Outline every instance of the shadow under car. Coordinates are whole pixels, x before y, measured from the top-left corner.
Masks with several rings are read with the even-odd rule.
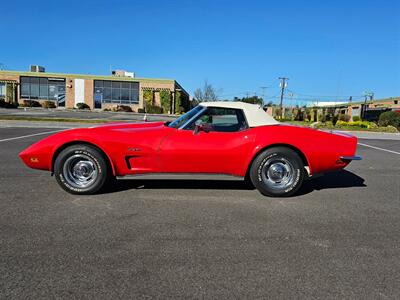
[[[254,190],[255,188],[250,182],[243,180],[211,180],[169,179],[155,179],[151,180],[138,178],[139,179],[128,179],[118,180],[104,190],[103,193],[109,193],[133,189],[199,189],[222,190]],[[319,190],[337,188],[362,187],[367,187],[364,183],[364,179],[357,175],[347,170],[340,170],[333,172],[324,174],[324,175],[304,181],[303,184],[299,190],[294,196],[307,194],[315,190]]]

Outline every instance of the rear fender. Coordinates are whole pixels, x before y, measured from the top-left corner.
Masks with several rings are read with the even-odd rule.
[[[304,153],[298,148],[290,144],[284,143],[273,143],[275,144],[263,145],[258,145],[255,147],[250,160],[247,165],[247,169],[246,173],[247,175],[249,171],[253,162],[258,155],[264,151],[270,148],[275,147],[286,147],[291,149],[297,153],[300,157],[309,176],[312,176],[312,167],[308,158],[306,154]]]

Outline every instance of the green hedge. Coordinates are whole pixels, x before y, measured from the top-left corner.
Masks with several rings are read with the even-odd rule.
[[[155,114],[162,114],[163,112],[163,111],[162,107],[161,107],[154,105],[148,105],[146,108],[146,113]]]

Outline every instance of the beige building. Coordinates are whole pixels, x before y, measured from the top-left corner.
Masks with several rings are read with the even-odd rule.
[[[6,102],[24,104],[34,101],[38,102],[42,104],[46,101],[50,101],[54,103],[56,107],[75,108],[78,103],[85,103],[92,109],[108,109],[120,105],[128,105],[136,112],[141,109],[144,109],[145,104],[164,108],[164,113],[180,111],[186,111],[189,107],[189,94],[180,86],[178,82],[172,79],[136,78],[133,73],[121,71],[113,72],[113,75],[108,76],[75,74],[53,73],[44,72],[44,68],[32,68],[33,72],[7,71],[0,71],[0,99],[4,99]],[[162,94],[165,100],[162,104],[160,95]]]
[[[308,119],[312,121],[320,121],[320,119],[326,117],[330,120],[335,116],[346,115],[349,121],[353,121],[355,117],[371,121],[377,121],[381,113],[392,110],[393,111],[400,111],[400,97],[392,97],[383,99],[363,101],[359,102],[345,102],[339,103],[327,102],[323,103],[319,102],[312,106],[304,107],[284,107],[283,113],[283,117],[287,118],[291,118],[295,110],[301,112],[299,115],[303,116],[302,119]],[[272,106],[264,108],[269,115],[276,116],[281,114],[279,106]]]

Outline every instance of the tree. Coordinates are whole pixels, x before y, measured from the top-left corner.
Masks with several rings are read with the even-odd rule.
[[[198,102],[217,101],[218,101],[218,94],[215,88],[210,84],[209,84],[207,80],[205,80],[204,85],[202,88],[199,88],[194,91],[194,99]]]
[[[256,104],[263,105],[263,99],[260,97],[256,96],[253,96],[249,97],[244,97],[242,98],[234,97],[234,101],[238,101],[252,104]]]

